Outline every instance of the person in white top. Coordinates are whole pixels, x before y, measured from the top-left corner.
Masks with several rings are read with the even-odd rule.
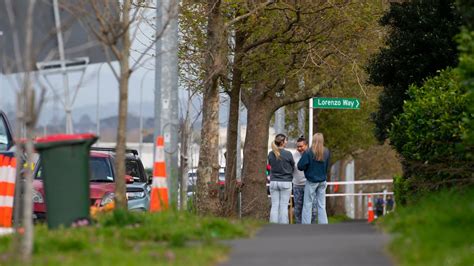
[[[304,194],[304,190],[306,182],[306,179],[303,171],[299,171],[296,167],[293,173],[293,192],[294,208],[295,224],[301,224],[302,218],[302,213]],[[296,145],[297,151],[293,155],[294,160],[296,165],[301,157],[308,147],[307,141],[302,135],[297,141]],[[316,211],[315,202],[313,202],[312,223],[316,221]]]

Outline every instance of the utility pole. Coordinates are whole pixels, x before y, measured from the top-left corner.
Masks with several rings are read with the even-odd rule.
[[[155,138],[160,135],[164,136],[165,151],[166,171],[171,202],[175,203],[177,198],[178,176],[178,130],[179,126],[178,73],[178,61],[177,57],[178,45],[178,0],[165,0],[157,2],[157,35],[162,31],[162,35],[157,42],[156,70],[155,93]],[[161,6],[158,5],[161,2]]]
[[[104,63],[102,63],[99,67],[97,73],[98,73],[97,84],[97,89],[96,94],[97,92],[96,99],[96,135],[100,137],[100,90],[101,85],[100,84],[101,70]],[[96,146],[99,142],[100,138],[96,141]]]
[[[236,181],[240,183],[242,183],[242,175],[241,177],[242,170],[242,166],[241,145],[241,126],[240,117],[242,104],[241,95],[242,92],[240,90],[239,95],[239,102],[238,123],[237,134],[236,161]],[[238,196],[238,205],[239,219],[243,218],[242,217],[242,195],[241,190],[239,187]]]
[[[305,108],[303,103],[298,111],[297,117],[298,129],[298,134],[304,136],[305,132]],[[304,78],[302,77],[300,77],[298,85],[300,90],[303,91],[304,89]],[[311,136],[309,136],[305,138],[307,139]]]
[[[298,133],[300,136],[304,136],[305,130],[305,115],[306,111],[304,107],[305,106],[301,106],[301,107],[298,111],[297,117],[298,125]],[[309,136],[305,138],[308,139],[309,137]]]
[[[312,143],[313,129],[313,98],[310,98],[309,101],[309,106],[308,110],[309,114],[308,117],[309,117],[308,121],[309,125],[308,139],[308,143],[310,147]]]
[[[66,114],[66,134],[73,134],[72,108],[70,101],[69,90],[69,83],[68,76],[66,68],[66,62],[64,50],[64,45],[61,27],[60,17],[58,4],[58,0],[53,0],[53,7],[55,23],[58,45],[59,55],[61,63],[61,71],[63,79],[64,93],[65,98],[64,102]]]
[[[281,134],[279,133],[285,134],[285,108],[284,106],[280,108],[275,112],[275,122],[274,124],[275,134]]]

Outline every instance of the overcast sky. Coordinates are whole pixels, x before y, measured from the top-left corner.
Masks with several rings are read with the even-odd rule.
[[[72,73],[68,74],[71,98],[77,90],[77,94],[74,106],[79,107],[90,104],[96,104],[97,92],[99,88],[100,96],[100,103],[118,102],[118,83],[107,64],[95,64],[87,66],[84,76],[82,84],[78,90],[76,89],[79,83],[80,77],[80,73]],[[143,99],[149,102],[154,100],[154,87],[155,75],[154,70],[139,69],[132,74],[129,85],[129,101],[136,102],[140,101],[140,91],[143,87]],[[17,79],[17,75],[10,75],[6,76],[2,75],[0,78],[0,106],[10,103],[14,104],[14,95],[18,85]],[[59,95],[64,96],[63,80],[61,75],[56,74],[49,76],[50,84],[42,77],[41,81],[47,88],[47,103],[52,102],[55,95],[51,86]]]
[[[99,88],[100,94],[100,103],[118,103],[118,81],[112,73],[108,64],[95,64],[87,66],[82,84],[79,84],[80,78],[80,72],[68,74],[71,100],[76,92],[76,88],[80,85],[73,107],[78,108],[91,104],[96,104],[97,100],[97,91]],[[141,88],[143,88],[143,98],[145,102],[154,102],[155,66],[155,58],[151,55],[155,54],[155,44],[153,47],[145,56],[142,61],[143,66],[135,71],[132,75],[129,84],[129,102],[139,102]],[[139,25],[139,29],[136,35],[136,39],[133,39],[130,63],[131,67],[135,63],[134,59],[138,58],[141,53],[150,45],[155,33],[153,27],[156,9],[149,9],[142,15],[145,19]],[[0,108],[10,105],[15,106],[15,93],[18,89],[19,85],[16,81],[17,77],[14,75],[7,76],[0,74]],[[53,104],[55,98],[54,89],[59,95],[64,96],[64,89],[62,75],[58,74],[49,76],[51,84],[48,84],[44,78],[40,78],[40,82],[48,88],[46,106]],[[130,30],[134,33],[137,25]],[[118,69],[118,65],[115,61],[114,67]]]

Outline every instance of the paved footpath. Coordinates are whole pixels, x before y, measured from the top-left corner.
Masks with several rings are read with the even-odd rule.
[[[388,242],[388,236],[376,230],[374,226],[363,222],[349,222],[326,225],[279,225],[273,224],[264,226],[254,238],[231,241],[230,245],[232,249],[229,260],[223,263],[222,266],[277,266],[334,265],[359,265],[364,266],[375,265],[379,266],[386,265],[393,265],[384,248]]]

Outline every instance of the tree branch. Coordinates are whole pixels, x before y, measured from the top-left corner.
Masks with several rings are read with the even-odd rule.
[[[273,107],[276,109],[280,108],[280,107],[299,102],[307,100],[313,97],[319,92],[326,89],[331,88],[335,82],[339,79],[340,75],[340,74],[335,75],[332,79],[319,83],[312,88],[304,91],[300,91],[299,93],[292,94],[294,95],[290,97],[285,97],[281,98],[277,101],[273,101]]]
[[[230,21],[226,23],[225,22],[224,29],[225,30],[234,24],[256,13],[260,10],[265,8],[270,5],[275,3],[279,0],[267,0],[267,1],[261,4],[261,5],[247,13],[240,16],[236,17]]]

